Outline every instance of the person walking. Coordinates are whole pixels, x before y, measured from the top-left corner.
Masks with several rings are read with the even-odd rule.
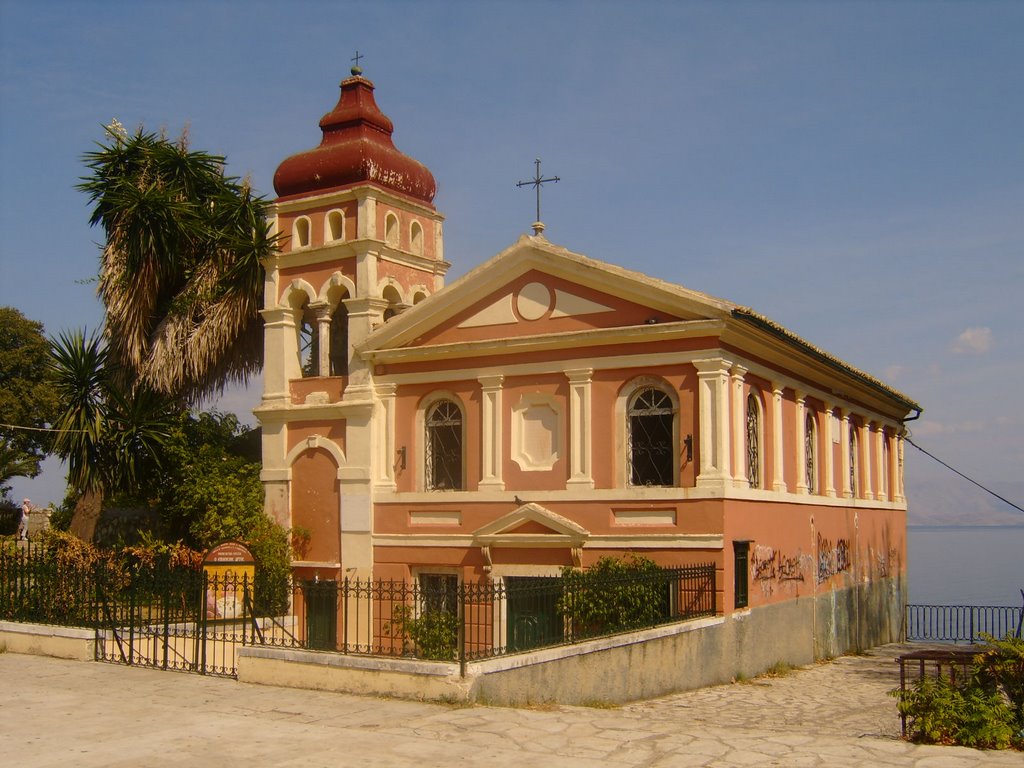
[[[17,534],[18,540],[28,540],[29,515],[32,507],[29,499],[25,498],[23,501],[20,519]]]

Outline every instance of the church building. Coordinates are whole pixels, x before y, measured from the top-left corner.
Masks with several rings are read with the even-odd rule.
[[[816,656],[897,639],[906,591],[906,504],[903,477],[903,423],[921,411],[913,400],[747,307],[633,271],[589,258],[544,238],[542,225],[447,287],[442,216],[434,206],[435,180],[427,167],[399,151],[392,141],[393,125],[376,105],[373,83],[354,68],[335,107],[320,120],[321,145],[283,160],[276,172],[272,216],[281,245],[266,269],[264,393],[256,412],[261,425],[267,513],[303,540],[293,567],[296,578],[326,580],[369,577],[448,584],[551,577],[567,566],[586,569],[603,556],[643,555],[664,566],[715,563],[718,615],[758,627],[764,642],[786,642],[787,632],[813,634]]]

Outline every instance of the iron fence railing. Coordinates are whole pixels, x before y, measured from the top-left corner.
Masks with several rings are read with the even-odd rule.
[[[135,665],[226,675],[236,674],[235,653],[239,645],[286,646],[345,653],[451,661],[461,663],[559,645],[711,615],[716,613],[716,571],[713,563],[612,575],[572,572],[556,577],[512,577],[460,583],[454,574],[420,574],[416,580],[297,580],[270,588],[258,578],[207,575],[202,570],[152,563],[137,567],[65,557],[37,546],[0,547],[0,619],[95,628],[97,659]]]
[[[716,571],[713,563],[595,579],[580,571],[557,577],[512,577],[459,584],[454,576],[411,581],[354,579],[296,582],[293,587],[291,631],[274,633],[262,642],[346,653],[407,657],[462,662],[470,661],[564,644],[716,614]]]
[[[33,622],[66,626],[91,627],[95,626],[96,592],[96,573],[94,568],[83,566],[68,559],[54,556],[37,546],[28,543],[21,546],[0,546],[0,619],[23,622]]]
[[[1000,639],[1009,633],[1020,637],[1024,620],[1024,607],[997,606],[939,605],[908,604],[906,608],[905,619],[905,636],[907,641],[918,641],[960,643],[974,643],[981,640],[984,633]]]

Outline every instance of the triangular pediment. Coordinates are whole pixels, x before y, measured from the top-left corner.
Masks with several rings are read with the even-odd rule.
[[[535,503],[525,503],[515,510],[477,529],[473,534],[474,540],[479,544],[511,546],[527,543],[532,545],[547,542],[553,544],[580,546],[589,536],[589,531],[576,523]]]
[[[524,236],[518,242],[445,289],[414,306],[375,331],[359,350],[372,355],[375,351],[460,344],[487,339],[537,338],[559,335],[570,338],[575,334],[601,332],[648,325],[725,320],[736,305],[610,264],[593,260],[549,243],[545,238]]]

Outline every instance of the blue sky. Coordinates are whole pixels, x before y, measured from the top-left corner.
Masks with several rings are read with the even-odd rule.
[[[382,110],[395,122],[397,146],[430,167],[439,183],[435,204],[446,216],[446,254],[455,278],[512,243],[534,221],[533,195],[514,184],[532,175],[535,156],[563,180],[545,189],[543,215],[550,240],[582,253],[746,304],[922,402],[926,415],[913,425],[914,439],[967,473],[1024,501],[1024,414],[1018,389],[1024,377],[1024,334],[1020,316],[1024,257],[1024,2],[386,2],[0,2],[0,305],[13,305],[51,332],[100,323],[101,310],[88,279],[96,273],[99,231],[89,229],[86,199],[73,188],[83,171],[81,160],[111,119],[177,134],[187,124],[193,147],[227,155],[229,169],[272,198],[272,175],[282,158],[319,143],[317,120],[331,108],[357,48]],[[61,470],[50,467],[42,479],[17,483],[15,493],[42,503],[62,496]],[[908,475],[918,483],[945,474],[908,448]],[[256,396],[235,394],[221,406],[246,411]]]

